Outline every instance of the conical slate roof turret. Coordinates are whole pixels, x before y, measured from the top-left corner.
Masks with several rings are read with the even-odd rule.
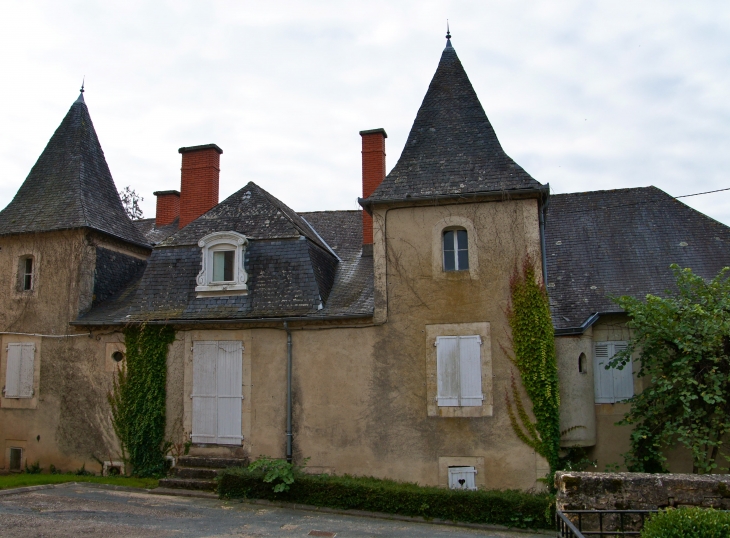
[[[434,76],[417,115],[402,153],[396,165],[365,203],[418,198],[525,189],[539,189],[541,185],[505,154],[447,34],[447,43]]]
[[[84,100],[83,91],[71,107],[10,204],[0,212],[0,235],[27,233],[78,228],[90,228],[132,243],[149,246],[148,242],[135,227],[123,208]]]

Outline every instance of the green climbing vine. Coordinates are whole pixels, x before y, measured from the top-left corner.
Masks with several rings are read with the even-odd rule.
[[[549,308],[548,298],[544,286],[537,281],[533,261],[528,257],[524,262],[521,272],[516,270],[511,279],[511,304],[507,314],[512,334],[513,361],[518,370],[525,390],[531,402],[535,422],[531,421],[523,402],[513,373],[511,382],[512,396],[505,390],[505,398],[512,427],[519,438],[547,460],[550,467],[549,484],[554,473],[559,467],[560,436],[559,411],[559,387],[553,328]]]
[[[130,464],[134,475],[142,477],[153,477],[163,475],[166,469],[165,454],[165,447],[167,353],[169,344],[175,340],[175,330],[169,326],[152,326],[147,324],[140,326],[128,326],[124,331],[126,351],[126,367],[119,369],[115,377],[112,390],[108,396],[112,411],[112,422],[120,443],[124,460]]]

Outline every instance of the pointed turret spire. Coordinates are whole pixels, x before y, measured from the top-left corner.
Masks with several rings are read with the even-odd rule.
[[[71,107],[10,204],[0,212],[0,235],[42,232],[65,229],[90,228],[128,242],[146,246],[149,244],[128,217],[122,205],[85,103],[81,94]]]
[[[80,94],[76,101],[77,102],[81,103],[85,103],[83,95],[84,91],[85,75],[82,80],[82,84],[80,90]]]
[[[395,166],[365,203],[456,195],[542,188],[540,184],[505,154],[456,53],[450,42],[450,33],[447,25],[447,44],[415,120],[400,158]]]

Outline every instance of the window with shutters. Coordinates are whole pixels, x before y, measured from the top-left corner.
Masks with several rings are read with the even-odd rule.
[[[26,398],[32,398],[34,394],[34,372],[35,344],[31,343],[10,343],[7,345],[5,385],[3,391],[4,398],[13,398],[17,399]]]
[[[470,335],[468,336],[441,336],[436,338],[437,358],[437,384],[438,388],[437,401],[439,407],[466,407],[481,406],[484,398],[482,392],[481,346],[482,342],[479,335]]]
[[[194,443],[240,445],[242,440],[242,359],[243,347],[241,341],[200,341],[193,344],[192,440]]]
[[[201,270],[197,277],[196,284],[197,297],[205,297],[223,295],[239,295],[247,293],[247,281],[248,277],[245,267],[245,254],[248,240],[244,235],[232,231],[228,232],[216,232],[205,236],[197,243],[201,248]]]
[[[475,477],[477,473],[476,468],[471,466],[459,466],[457,467],[449,467],[448,472],[448,483],[450,489],[473,490],[477,490]]]
[[[616,368],[606,369],[606,364],[618,353],[627,349],[627,343],[623,341],[608,341],[594,343],[594,371],[595,403],[616,403],[630,398],[634,395],[633,374],[633,365],[631,360],[620,370]]]

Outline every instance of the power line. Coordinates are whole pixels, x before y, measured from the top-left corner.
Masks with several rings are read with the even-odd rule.
[[[719,192],[726,191],[730,190],[730,188],[725,188],[716,190],[697,193],[679,196],[675,197],[676,198],[681,198],[694,196],[707,194]]]

